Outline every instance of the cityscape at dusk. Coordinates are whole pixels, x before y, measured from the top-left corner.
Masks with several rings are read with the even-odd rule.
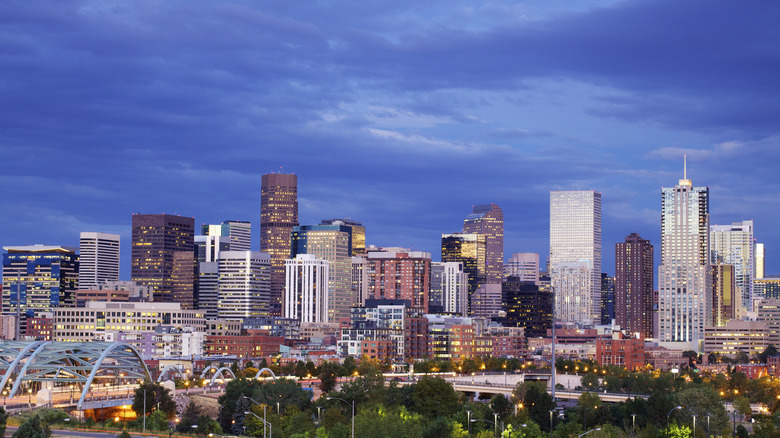
[[[2,276],[0,280],[0,438],[11,428],[14,438],[70,436],[76,429],[125,438],[141,433],[236,437],[583,438],[779,438],[780,433],[780,212],[780,3],[766,1],[554,0],[299,2],[112,0],[0,1],[0,169]]]

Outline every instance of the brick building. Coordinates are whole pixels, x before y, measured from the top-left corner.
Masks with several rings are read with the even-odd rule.
[[[596,360],[600,366],[613,365],[621,366],[631,370],[638,370],[645,366],[644,338],[637,338],[627,337],[621,332],[616,332],[609,338],[600,338],[596,340]]]

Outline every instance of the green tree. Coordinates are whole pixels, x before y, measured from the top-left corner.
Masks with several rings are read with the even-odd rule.
[[[319,372],[319,376],[321,383],[321,388],[322,392],[326,393],[331,391],[335,388],[339,371],[340,371],[339,365],[331,362],[324,362],[320,367]]]
[[[525,410],[531,419],[538,424],[547,424],[549,420],[549,411],[555,408],[555,403],[547,391],[544,383],[527,381],[518,384],[513,392],[513,402],[522,404],[522,409]]]
[[[155,410],[152,414],[148,416],[146,424],[148,429],[156,431],[164,431],[168,429],[168,419],[165,413],[160,411]]]
[[[135,391],[134,398],[132,406],[132,410],[140,417],[144,417],[144,404],[146,409],[145,414],[148,415],[154,410],[158,410],[164,412],[168,419],[173,419],[176,413],[176,405],[169,390],[158,383],[152,383],[144,380]]]
[[[21,424],[17,431],[13,433],[12,438],[48,438],[50,434],[48,427],[42,427],[40,418],[36,415],[32,415],[28,420]]]
[[[388,409],[380,405],[360,410],[355,420],[355,436],[362,437],[389,437],[422,438],[423,428],[423,421],[419,414],[409,412],[403,407],[392,409]]]
[[[119,438],[132,438],[130,434],[125,430],[124,430],[116,437]]]
[[[669,427],[669,431],[668,438],[689,438],[691,434],[691,428],[684,425],[679,425],[674,421]]]
[[[743,396],[737,396],[732,402],[733,405],[737,412],[743,415],[750,415],[752,411],[749,399]]]
[[[0,407],[0,438],[4,437],[6,429],[8,416],[4,408]]]
[[[423,433],[423,438],[435,438],[448,437],[452,435],[453,429],[453,424],[447,417],[439,416],[430,421],[428,425],[424,428]]]
[[[507,426],[501,434],[501,438],[542,438],[546,435],[541,430],[538,424],[533,421],[513,427],[511,424]]]
[[[450,383],[439,377],[426,377],[421,378],[415,385],[412,396],[414,404],[414,410],[427,418],[432,418],[443,415],[448,417],[458,411],[459,407],[457,394]]]
[[[501,394],[497,394],[491,399],[490,406],[492,411],[498,414],[503,421],[513,413],[514,407],[510,400]]]
[[[773,345],[768,345],[770,346],[766,347],[764,351],[758,355],[759,362],[762,363],[767,363],[767,358],[777,356],[778,352],[777,348]]]
[[[602,403],[600,397],[594,393],[583,393],[579,398],[577,404],[579,416],[585,429],[586,429],[591,425],[597,424],[597,411],[601,406]]]
[[[191,400],[185,408],[184,412],[182,413],[181,418],[180,427],[185,428],[197,424],[198,419],[202,413],[201,409]]]
[[[219,423],[208,415],[202,414],[197,419],[196,423],[198,427],[196,431],[197,435],[222,434],[222,429]]]
[[[728,415],[718,393],[708,387],[695,387],[684,390],[675,395],[676,405],[683,406],[685,411],[682,415],[678,415],[677,418],[690,418],[694,415],[698,418],[705,418],[710,415],[710,425],[712,434],[717,435],[721,434],[728,425]],[[668,409],[664,416],[670,411]],[[672,414],[673,419],[676,414]]]
[[[588,373],[582,377],[581,382],[583,389],[588,390],[597,390],[600,388],[600,384],[598,376],[594,373]]]

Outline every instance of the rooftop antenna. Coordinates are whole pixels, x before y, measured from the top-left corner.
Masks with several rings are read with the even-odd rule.
[[[684,154],[684,178],[682,179],[687,179],[687,154]]]

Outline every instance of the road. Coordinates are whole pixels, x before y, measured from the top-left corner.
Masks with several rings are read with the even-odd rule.
[[[52,438],[65,438],[69,437],[86,438],[116,438],[122,431],[108,431],[104,432],[61,429],[52,429]],[[143,434],[139,432],[129,431],[130,435],[134,438],[148,438],[151,436],[166,436],[167,432],[161,432],[156,435],[146,432],[148,433]],[[19,428],[14,426],[7,426],[6,435],[9,436],[13,434]],[[183,435],[177,435],[177,437],[183,437]]]

